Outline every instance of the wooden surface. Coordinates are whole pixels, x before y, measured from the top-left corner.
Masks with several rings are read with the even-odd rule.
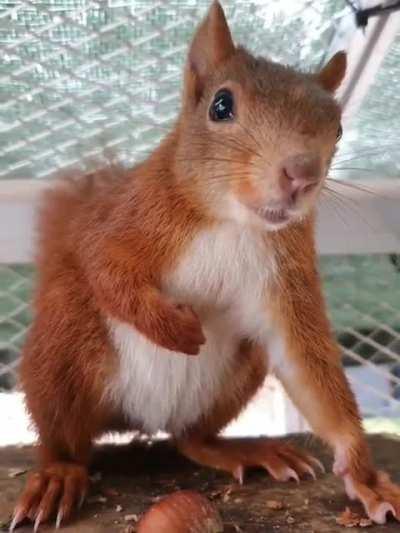
[[[194,465],[180,456],[166,442],[150,445],[140,444],[103,446],[96,451],[92,470],[97,480],[93,485],[88,501],[77,518],[63,530],[77,533],[96,532],[134,532],[135,516],[139,516],[160,497],[175,490],[188,488],[200,491],[214,501],[222,516],[226,532],[281,532],[333,533],[339,531],[369,531],[373,533],[381,533],[400,530],[400,523],[392,522],[385,526],[346,529],[336,524],[336,519],[348,504],[355,511],[362,511],[358,505],[349,502],[344,493],[342,483],[331,474],[319,475],[318,481],[306,480],[297,485],[293,482],[285,483],[274,482],[261,470],[247,473],[243,487],[238,486],[225,474]],[[32,466],[34,454],[31,447],[7,447],[0,450],[0,531],[7,531],[11,511],[17,495],[23,486],[26,475],[25,471]],[[400,483],[400,438],[392,436],[371,436],[370,441],[377,463],[391,474],[396,481]],[[327,469],[331,468],[330,454],[315,440],[308,436],[294,439],[313,451],[324,463]],[[283,508],[279,510],[269,509],[270,501],[282,502]],[[31,527],[26,526],[16,530],[22,533],[33,531]],[[54,525],[50,528],[44,527],[39,531],[53,531]]]

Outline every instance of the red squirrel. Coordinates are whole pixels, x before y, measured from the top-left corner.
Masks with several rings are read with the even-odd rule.
[[[135,429],[151,435],[160,430],[168,432],[180,451],[195,462],[229,472],[241,481],[246,467],[263,466],[273,478],[283,481],[313,474],[318,461],[305,452],[275,439],[241,440],[235,444],[217,435],[247,405],[268,374],[275,373],[316,434],[331,446],[335,455],[334,472],[343,478],[348,496],[361,500],[370,519],[383,524],[390,513],[400,520],[400,488],[375,469],[361,424],[359,411],[340,362],[340,352],[328,321],[318,271],[314,240],[314,209],[341,133],[341,110],[333,95],[345,75],[346,55],[339,51],[319,73],[302,73],[252,54],[234,43],[221,5],[215,1],[192,40],[185,69],[182,109],[174,127],[149,158],[132,169],[102,170],[83,177],[62,180],[45,194],[39,223],[38,276],[34,319],[23,353],[20,374],[27,407],[39,434],[39,462],[16,506],[11,531],[27,516],[36,528],[55,517],[58,528],[83,501],[88,489],[88,466],[93,440],[110,429]]]

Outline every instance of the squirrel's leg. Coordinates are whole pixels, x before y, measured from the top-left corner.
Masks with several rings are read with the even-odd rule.
[[[335,457],[334,472],[343,478],[349,498],[361,500],[370,518],[377,523],[384,523],[389,511],[400,521],[400,488],[391,483],[388,476],[376,471],[372,461],[369,448],[362,427],[357,405],[341,364],[340,351],[331,333],[320,288],[315,279],[315,273],[310,267],[309,272],[297,272],[288,279],[287,284],[294,283],[296,287],[286,286],[286,294],[276,295],[276,306],[273,312],[273,319],[275,323],[274,334],[270,337],[268,347],[272,369],[277,375],[291,398],[308,421],[314,432],[328,443],[333,449]],[[305,292],[301,291],[301,286],[305,286]]]
[[[58,291],[47,291],[52,300],[41,304],[25,345],[20,366],[20,378],[27,408],[38,433],[39,448],[38,468],[28,479],[24,490],[16,505],[11,530],[25,518],[30,518],[38,529],[40,524],[56,517],[57,523],[68,520],[75,509],[84,499],[88,486],[88,464],[93,440],[102,433],[112,415],[104,393],[113,365],[112,351],[108,343],[107,333],[100,317],[94,314],[89,305],[81,305],[78,297],[85,292],[77,290],[68,298],[69,293],[60,286]],[[61,299],[61,303],[54,299],[54,295]]]
[[[69,519],[75,508],[80,508],[84,501],[89,487],[89,480],[87,467],[90,449],[90,441],[80,443],[73,456],[68,460],[59,450],[55,451],[43,444],[40,447],[40,455],[41,459],[39,468],[28,477],[24,490],[19,499],[15,508],[10,530],[11,532],[23,519],[28,518],[34,522],[34,532],[38,529],[40,525],[52,518],[56,518],[56,527],[60,528],[61,522]]]
[[[98,239],[88,244],[85,250],[87,267],[86,275],[98,305],[106,316],[134,326],[141,333],[154,343],[171,351],[194,355],[199,353],[201,345],[206,341],[199,318],[189,305],[179,303],[162,292],[152,275],[148,270],[148,263],[144,261],[133,261],[135,247],[134,243],[125,243],[125,246],[116,244],[121,238],[117,234],[114,239]],[[141,270],[144,266],[145,272]]]
[[[263,438],[257,438],[225,439],[216,437],[219,431],[232,420],[237,417],[241,410],[250,400],[264,380],[266,373],[266,360],[264,352],[261,348],[244,341],[239,348],[235,366],[226,380],[230,387],[225,387],[207,416],[197,426],[190,428],[184,438],[177,441],[177,446],[181,453],[197,463],[229,472],[237,479],[242,482],[245,469],[249,467],[264,467],[276,480],[285,481],[291,479],[297,480],[304,475],[315,477],[314,467],[323,468],[321,464],[309,454],[298,450],[293,446],[275,439]]]

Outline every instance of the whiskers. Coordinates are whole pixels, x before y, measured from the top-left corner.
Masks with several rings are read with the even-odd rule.
[[[365,175],[372,179],[376,176],[380,178],[390,176],[390,174],[375,167],[374,161],[385,158],[390,159],[392,153],[399,149],[400,142],[391,142],[381,143],[376,147],[363,147],[357,150],[353,150],[346,152],[339,152],[335,157],[330,169],[331,175],[326,178],[321,191],[322,195],[330,200],[329,204],[335,211],[336,215],[346,227],[349,227],[347,217],[348,219],[349,212],[356,215],[359,220],[375,232],[382,228],[373,227],[365,215],[365,203],[361,194],[367,195],[372,200],[377,199],[394,200],[381,191],[365,183],[359,183],[357,179],[340,179],[336,176],[332,176],[337,173],[352,173],[352,175]],[[374,217],[375,222],[379,217]],[[391,178],[396,179],[392,174]],[[376,210],[378,214],[378,205]]]
[[[268,161],[264,160],[262,154],[262,147],[261,143],[250,130],[238,121],[236,122],[244,133],[244,138],[240,138],[236,136],[224,135],[222,139],[216,132],[208,132],[206,139],[196,139],[191,146],[195,148],[198,155],[187,157],[181,156],[177,158],[179,162],[187,163],[195,167],[197,163],[208,165],[207,171],[201,179],[207,187],[215,187],[222,183],[228,183],[232,184],[239,183],[248,179],[250,174],[253,180],[259,180],[263,179],[263,174],[269,165]],[[223,150],[223,155],[218,155],[208,154],[210,145],[217,147],[222,144]],[[229,164],[229,168],[225,171],[221,171],[224,164]],[[211,172],[212,164],[216,163],[216,172]]]
[[[203,136],[197,136],[191,143],[190,157],[183,149],[177,155],[176,160],[183,170],[183,178],[179,183],[180,190],[184,193],[200,187],[204,196],[211,201],[218,195],[223,195],[231,186],[237,190],[240,184],[248,182],[263,191],[268,187],[269,174],[273,180],[277,178],[269,160],[265,144],[268,140],[259,136],[250,128],[236,120],[237,127],[231,132],[228,126],[221,136],[219,131],[205,131]],[[346,149],[337,153],[332,163],[329,176],[325,178],[320,190],[320,199],[328,201],[323,205],[334,211],[334,216],[346,229],[360,221],[370,232],[377,233],[381,232],[384,221],[380,222],[383,199],[393,202],[393,198],[366,180],[360,182],[353,176],[373,178],[378,173],[382,178],[382,171],[376,169],[374,161],[383,161],[400,147],[400,143],[388,141],[376,147],[362,147],[358,150]],[[347,179],[346,173],[351,173],[353,179]],[[380,200],[375,206],[374,199]],[[154,180],[161,179],[156,174]]]
[[[333,161],[331,168],[332,171],[343,170],[355,170],[361,172],[378,172],[378,168],[375,168],[377,161],[385,159],[394,162],[393,153],[398,153],[400,148],[400,142],[396,141],[389,141],[391,142],[381,143],[375,147],[364,147],[346,152],[342,151],[337,152]],[[379,172],[381,176],[383,171],[386,174],[380,167]],[[357,165],[359,161],[362,165]]]
[[[349,212],[354,213],[363,223],[367,225],[369,229],[376,231],[377,229],[372,226],[362,213],[362,209],[358,202],[352,198],[346,196],[335,189],[330,187],[325,183],[321,190],[321,196],[326,198],[328,201],[326,205],[333,208],[336,216],[345,228],[349,230],[350,226],[348,218]]]
[[[327,177],[321,190],[321,195],[330,201],[327,205],[332,206],[335,211],[337,217],[347,229],[350,227],[348,220],[349,213],[355,215],[362,224],[368,227],[373,233],[377,233],[384,229],[382,225],[371,224],[370,220],[365,217],[365,205],[359,193],[368,195],[371,199],[376,198],[387,200],[393,199],[363,185],[356,184],[349,181],[343,181]],[[348,191],[352,191],[351,195],[344,193],[340,190],[341,187]],[[379,217],[377,216],[373,218],[375,222]],[[376,215],[379,213],[378,208],[376,208]],[[352,192],[357,191],[356,195]]]

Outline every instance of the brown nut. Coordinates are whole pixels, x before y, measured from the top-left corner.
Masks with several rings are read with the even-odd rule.
[[[198,493],[187,490],[183,490],[172,493],[155,504],[143,515],[138,524],[137,533],[218,533],[223,532],[223,525],[219,514],[215,506],[205,497]]]

